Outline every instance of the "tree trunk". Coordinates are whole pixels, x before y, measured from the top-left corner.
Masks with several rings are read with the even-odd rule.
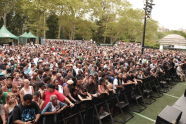
[[[69,32],[69,39],[72,40],[72,32]]]
[[[58,39],[61,39],[61,29],[62,25],[61,27],[62,23],[61,25],[61,19],[64,19],[62,18],[63,14],[63,6],[60,12],[59,20],[58,21],[59,25],[58,32],[58,37],[57,35]]]
[[[43,31],[39,28],[37,28],[37,36],[38,36],[42,36],[42,32],[41,35],[40,34],[40,32]],[[39,16],[40,14],[39,18],[39,22],[41,22],[42,21],[41,16],[41,15],[38,11]],[[36,25],[39,27],[41,25]]]
[[[46,21],[45,12],[44,13],[44,20],[43,18],[44,24],[43,22],[44,28],[44,33],[43,31],[44,35],[43,34],[44,38],[45,40],[46,38],[46,28],[45,30],[46,25]]]
[[[7,13],[4,13],[3,18],[4,24],[6,27],[7,23],[7,18],[6,20]]]
[[[61,35],[61,24],[59,24],[58,33],[58,39],[60,39]]]
[[[106,43],[107,36],[104,36],[104,43]],[[105,30],[107,30],[107,24],[105,24]]]
[[[104,41],[102,42],[106,43],[106,36],[104,36]]]
[[[113,42],[114,37],[113,39],[112,36],[110,41],[111,45]]]
[[[72,38],[74,41],[75,37],[75,30],[76,28],[74,24],[73,31],[73,38]]]

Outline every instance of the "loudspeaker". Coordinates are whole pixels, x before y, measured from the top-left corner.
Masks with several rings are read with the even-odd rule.
[[[163,109],[157,117],[156,122],[156,124],[178,124],[180,119],[181,119],[182,111],[179,110],[175,108],[170,106],[165,106],[167,107]]]

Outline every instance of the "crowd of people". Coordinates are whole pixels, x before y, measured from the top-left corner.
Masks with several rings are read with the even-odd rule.
[[[144,82],[140,79],[151,76],[155,77],[166,72],[171,69],[176,72],[182,82],[186,80],[185,73],[183,68],[186,63],[186,53],[182,51],[177,51],[167,50],[162,52],[155,49],[146,49],[144,54],[141,54],[140,44],[119,42],[112,46],[98,46],[92,41],[69,41],[47,40],[44,45],[34,44],[36,45],[10,46],[5,46],[0,49],[0,113],[3,124],[11,123],[22,124],[30,124],[37,123],[41,115],[55,115],[62,112],[69,107],[73,107],[82,101],[89,101],[96,97],[100,96],[102,94],[108,94],[111,92],[115,93],[118,88],[122,87],[126,87]]]

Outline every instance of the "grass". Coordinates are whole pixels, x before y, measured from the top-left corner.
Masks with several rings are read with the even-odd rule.
[[[139,113],[140,115],[138,115],[138,113],[137,114],[134,114],[134,118],[127,122],[126,124],[154,124],[154,122],[152,120],[156,120],[157,115],[168,105],[170,105],[170,106],[173,105],[177,101],[177,98],[176,97],[181,97],[183,94],[186,88],[186,82],[185,83],[179,83],[174,86],[173,86],[173,88],[169,90],[169,92],[165,93],[169,95],[165,95],[165,94],[161,97],[156,99],[156,101],[150,105],[147,106],[147,108],[143,111],[141,113]],[[153,119],[152,120],[149,120],[147,118]],[[148,117],[147,118],[142,117],[142,116]],[[175,96],[175,97],[171,97],[171,94],[172,96]],[[142,115],[141,117],[140,115]]]

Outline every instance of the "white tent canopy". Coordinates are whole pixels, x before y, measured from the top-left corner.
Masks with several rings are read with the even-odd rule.
[[[170,46],[171,48],[180,49],[186,49],[186,39],[182,36],[175,34],[172,34],[168,35],[163,38],[159,41],[160,43],[160,48],[161,50],[165,47],[163,46]]]

